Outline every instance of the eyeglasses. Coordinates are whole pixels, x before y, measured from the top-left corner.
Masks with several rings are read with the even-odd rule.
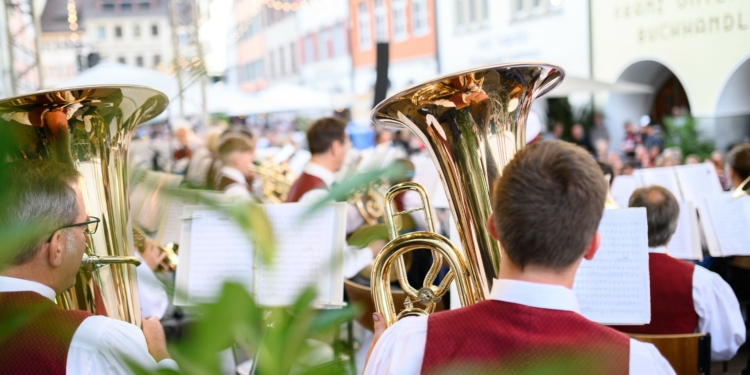
[[[55,232],[63,229],[80,226],[84,227],[84,233],[89,234],[93,234],[97,231],[100,220],[98,217],[89,216],[87,221],[79,223],[70,224],[57,228],[49,238],[47,242],[50,242]]]

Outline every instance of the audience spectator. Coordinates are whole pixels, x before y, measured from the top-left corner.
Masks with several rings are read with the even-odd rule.
[[[621,145],[621,148],[626,157],[635,157],[635,150],[637,142],[637,127],[631,122],[629,121],[624,124],[625,134],[624,139]]]
[[[560,122],[555,122],[552,126],[552,127],[551,131],[545,134],[544,139],[545,140],[560,140],[562,137],[564,130],[564,125]]]
[[[571,129],[571,133],[573,142],[580,147],[584,148],[587,151],[592,154],[594,154],[594,150],[585,133],[584,129],[582,125],[576,122]]]
[[[592,145],[596,146],[598,142],[604,141],[608,146],[610,142],[610,136],[609,132],[607,128],[604,124],[602,115],[598,113],[594,113],[592,121],[592,125],[589,131],[589,135]]]

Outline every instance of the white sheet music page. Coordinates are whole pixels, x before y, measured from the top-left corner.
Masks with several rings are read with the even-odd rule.
[[[294,204],[280,204],[278,205],[265,205],[266,214],[272,226],[276,243],[276,251],[271,265],[260,265],[256,271],[256,296],[258,304],[268,306],[282,306],[292,304],[304,288],[311,285],[317,285],[319,295],[330,290],[330,285],[319,285],[321,279],[320,275],[330,272],[336,211],[333,207],[322,207],[306,219],[302,219],[309,209],[308,205]]]
[[[717,173],[713,164],[707,163],[677,166],[675,168],[676,175],[680,185],[680,189],[683,194],[683,198],[690,202],[698,202],[705,197],[721,195],[723,192]]]
[[[194,211],[190,230],[189,269],[187,291],[189,304],[214,300],[218,296],[224,282],[229,281],[238,282],[246,286],[249,294],[252,290],[253,268],[254,260],[253,245],[246,235],[236,223],[219,212],[210,210]]]
[[[645,208],[606,209],[598,230],[602,237],[601,245],[592,261],[583,260],[577,272],[573,288],[578,300],[581,314],[592,321],[604,324],[624,324],[637,325],[650,323],[650,300],[648,254],[647,223]]]
[[[635,179],[632,175],[623,175],[614,177],[613,183],[611,187],[611,194],[613,198],[618,204],[622,208],[628,207],[629,199],[633,192],[638,186],[638,184]]]
[[[659,185],[669,190],[676,198],[679,202],[684,199],[681,193],[680,186],[675,171],[674,167],[661,167],[659,168],[655,168],[639,169],[634,171],[633,176],[640,182],[639,186]]]
[[[731,197],[732,192],[727,192],[718,196],[705,198],[705,206],[708,212],[715,239],[719,246],[721,255],[723,256],[744,255],[750,255],[750,197],[745,196],[734,200]]]
[[[181,219],[184,207],[188,205],[193,205],[197,204],[197,199],[189,199],[178,196],[172,196],[169,200],[166,216],[157,237],[157,242],[162,244],[175,243],[179,244],[180,240],[180,235],[183,223]]]
[[[695,208],[691,202],[682,201],[680,204],[680,212],[676,231],[668,243],[667,248],[670,255],[675,258],[689,260],[703,260],[698,229],[697,217],[695,213]]]

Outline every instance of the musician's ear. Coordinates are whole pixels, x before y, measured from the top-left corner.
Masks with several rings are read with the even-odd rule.
[[[587,260],[592,260],[598,249],[601,243],[601,237],[599,233],[600,232],[596,232],[592,238],[592,239],[584,253],[584,254],[583,258]]]
[[[62,230],[57,230],[53,235],[48,243],[44,244],[47,248],[48,253],[47,254],[48,261],[51,266],[56,268],[60,266],[63,260],[63,256],[66,250],[65,247],[65,236]]]
[[[492,213],[489,217],[488,219],[487,226],[491,235],[495,240],[499,241],[499,237],[496,230],[494,223],[494,213]]]

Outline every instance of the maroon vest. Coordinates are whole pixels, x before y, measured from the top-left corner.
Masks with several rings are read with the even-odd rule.
[[[694,268],[693,264],[674,258],[666,254],[656,253],[649,253],[650,288],[651,310],[651,320],[649,324],[637,326],[612,326],[621,332],[644,334],[682,334],[695,332],[698,321],[698,316],[694,308],[692,293],[692,283]]]
[[[92,315],[87,312],[75,310],[64,310],[45,297],[35,292],[6,292],[0,294],[0,320],[4,325],[10,323],[18,323],[17,327],[10,335],[0,342],[0,373],[7,374],[66,374],[67,355],[74,334],[82,321]]]
[[[216,190],[223,191],[224,191],[229,187],[232,185],[239,184],[245,186],[245,187],[249,192],[250,190],[250,186],[249,188],[250,183],[248,181],[248,185],[243,185],[242,183],[225,176],[221,176],[221,177],[216,187]]]
[[[460,309],[441,312],[429,316],[425,351],[422,366],[422,373],[459,373],[469,371],[480,373],[533,373],[549,371],[568,374],[628,374],[629,364],[630,341],[626,335],[588,320],[579,314],[568,311],[538,308],[494,300],[488,300]]]
[[[325,188],[325,184],[324,181],[317,177],[306,173],[302,173],[299,177],[294,183],[291,187],[288,193],[286,201],[288,203],[298,202],[303,195],[309,191],[320,188]]]

